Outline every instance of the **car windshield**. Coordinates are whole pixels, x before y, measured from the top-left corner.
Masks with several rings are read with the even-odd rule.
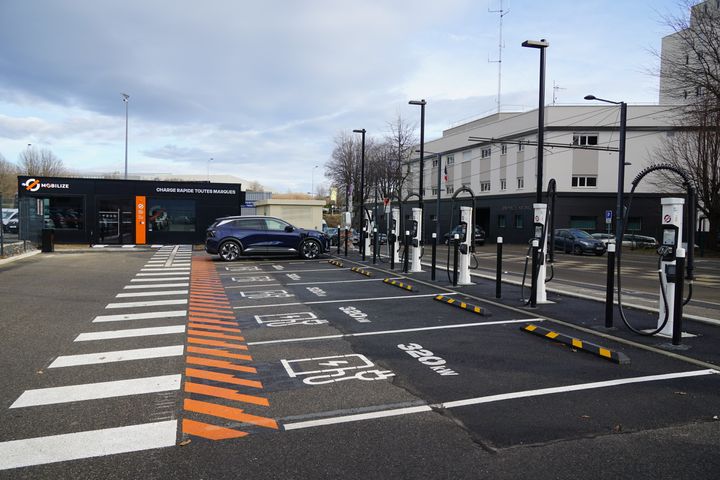
[[[2,213],[2,219],[5,220],[9,218],[14,212],[11,210],[3,210]]]
[[[576,238],[587,238],[591,239],[593,238],[590,234],[585,231],[581,230],[576,230],[578,231],[574,231],[573,234]]]

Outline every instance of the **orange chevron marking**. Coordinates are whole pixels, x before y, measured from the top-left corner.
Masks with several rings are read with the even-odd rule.
[[[186,332],[190,335],[201,336],[215,338],[219,338],[228,340],[245,341],[245,338],[241,336],[228,335],[226,334],[215,332],[210,332],[198,330],[189,330]]]
[[[184,409],[193,412],[206,414],[250,424],[273,429],[279,429],[276,421],[272,419],[264,417],[247,414],[241,409],[219,405],[208,402],[199,401],[190,399],[184,399]]]
[[[249,434],[246,432],[240,431],[196,421],[188,419],[183,419],[182,424],[182,429],[183,433],[197,436],[212,440],[221,440],[244,437]]]
[[[186,347],[187,352],[205,354],[213,356],[217,356],[227,358],[231,358],[251,361],[253,360],[252,356],[248,355],[238,354],[228,352],[224,350],[199,347],[191,346]]]
[[[230,362],[221,360],[217,360],[200,357],[187,356],[185,361],[189,364],[206,366],[226,369],[229,370],[240,371],[248,373],[257,373],[257,370],[253,367],[246,366],[234,364]]]
[[[265,398],[252,395],[240,394],[236,390],[225,388],[207,385],[186,381],[185,384],[185,392],[191,393],[195,393],[242,402],[265,406],[269,406],[269,401]]]
[[[248,380],[235,377],[233,375],[192,368],[186,368],[185,374],[189,377],[199,378],[227,383],[236,385],[240,385],[262,389],[263,386],[261,382],[254,380]]]
[[[223,322],[211,321],[200,319],[196,319],[188,323],[188,327],[195,328],[201,328],[206,330],[225,331],[229,332],[240,333],[241,331],[240,329],[234,328],[221,327],[214,325],[209,325],[204,322],[214,323],[213,324],[219,323],[224,324],[228,324],[231,322]],[[204,323],[197,323],[202,322]]]
[[[192,322],[199,322],[210,323],[220,325],[224,325],[237,326],[237,322],[231,322],[212,319],[190,315],[188,319]]]
[[[219,347],[224,347],[232,349],[244,350],[248,350],[247,346],[238,344],[221,341],[201,338],[188,337],[188,343],[192,343],[202,345],[214,346]]]

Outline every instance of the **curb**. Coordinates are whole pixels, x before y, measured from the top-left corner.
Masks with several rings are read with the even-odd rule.
[[[444,303],[467,311],[479,315],[486,316],[490,316],[491,314],[479,306],[460,301],[456,299],[444,296],[445,295],[438,295],[434,297],[434,300],[439,301]]]
[[[412,285],[406,284],[403,283],[396,280],[393,280],[389,278],[384,278],[383,283],[398,287],[408,291],[416,291]]]
[[[9,263],[26,258],[36,255],[41,253],[41,250],[34,250],[20,254],[0,259],[0,265],[3,265]]]
[[[521,328],[523,331],[567,345],[575,349],[584,351],[601,357],[618,364],[630,364],[630,358],[621,352],[617,352],[595,344],[578,339],[532,324],[528,324]]]

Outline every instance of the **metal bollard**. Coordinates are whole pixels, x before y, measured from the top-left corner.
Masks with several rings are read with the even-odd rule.
[[[409,261],[409,253],[408,246],[410,233],[409,230],[405,230],[404,245],[404,256],[403,269],[403,273],[408,273]]]
[[[682,323],[683,305],[685,258],[686,253],[684,248],[677,248],[676,253],[676,274],[673,316],[672,345],[680,345],[682,336]]]
[[[532,242],[532,246],[531,269],[534,281],[531,284],[531,290],[530,307],[534,309],[537,305],[537,286],[538,264],[538,260],[539,240],[535,239]]]
[[[437,239],[437,233],[432,233],[432,256],[431,263],[432,261],[431,272],[431,280],[435,282],[436,276],[436,261]]]
[[[344,248],[344,256],[347,257],[348,255],[348,230],[346,227],[345,231]]]
[[[502,286],[502,263],[503,241],[503,237],[497,237],[497,242],[496,265],[496,290],[495,297],[499,299],[502,297],[502,292],[501,294]]]
[[[375,264],[377,263],[378,241],[378,233],[377,228],[373,228],[373,259],[372,263]]]
[[[453,277],[453,286],[456,287],[458,282],[458,264],[459,242],[459,234],[454,234],[454,246]]]
[[[607,251],[608,256],[607,267],[606,302],[605,300],[605,328],[611,328],[613,327],[614,288],[614,269],[616,245],[613,243],[609,243]]]

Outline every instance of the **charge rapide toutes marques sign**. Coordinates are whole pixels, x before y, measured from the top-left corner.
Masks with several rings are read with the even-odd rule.
[[[227,194],[234,195],[237,193],[235,189],[225,189],[203,188],[175,187],[156,187],[155,191],[158,193],[175,193],[198,194]]]

